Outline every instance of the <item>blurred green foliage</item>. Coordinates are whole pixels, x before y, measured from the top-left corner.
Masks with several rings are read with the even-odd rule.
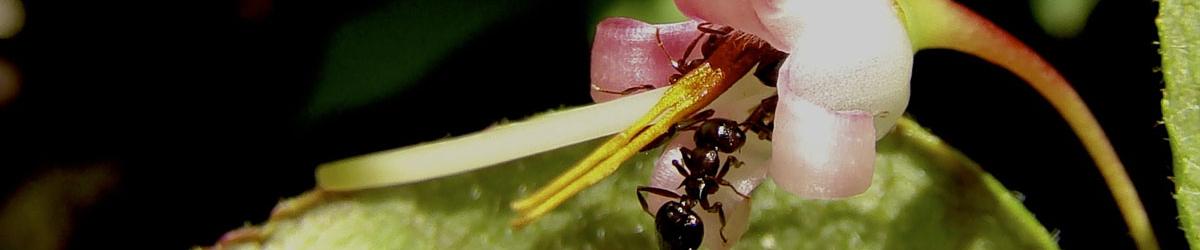
[[[1093,9],[1099,0],[1031,0],[1031,7],[1035,19],[1045,32],[1052,36],[1060,38],[1068,38],[1073,37],[1083,30]]]

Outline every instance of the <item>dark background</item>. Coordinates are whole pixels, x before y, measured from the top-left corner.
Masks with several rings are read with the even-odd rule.
[[[111,166],[120,180],[93,205],[75,212],[75,228],[67,241],[70,248],[106,249],[145,246],[177,248],[212,244],[221,234],[249,222],[262,223],[279,198],[294,196],[312,187],[314,167],[321,162],[476,131],[504,118],[516,119],[564,105],[581,105],[591,102],[587,94],[590,28],[602,3],[540,0],[512,1],[514,13],[497,18],[464,40],[401,91],[356,106],[314,107],[332,36],[342,24],[394,2],[378,0],[347,3],[319,3],[248,0],[244,1],[171,1],[121,2],[99,1],[26,1],[27,27],[13,39],[0,40],[0,55],[17,65],[24,81],[17,100],[0,108],[0,188],[9,195],[29,179],[54,168],[71,169],[100,163]],[[911,115],[979,163],[1011,189],[1026,196],[1025,204],[1046,227],[1059,232],[1063,248],[1134,248],[1106,186],[1082,146],[1050,105],[1013,74],[978,59],[952,51],[925,51],[917,54],[912,83]],[[1048,37],[1033,20],[1026,1],[963,1],[965,5],[989,18],[1038,51],[1073,84],[1105,128],[1139,190],[1161,244],[1167,249],[1185,248],[1172,195],[1170,154],[1159,106],[1162,85],[1153,20],[1158,4],[1151,1],[1100,1],[1083,32],[1070,40]],[[447,31],[436,27],[395,32],[418,38]],[[413,1],[417,8],[431,1]],[[447,13],[445,20],[463,18]]]

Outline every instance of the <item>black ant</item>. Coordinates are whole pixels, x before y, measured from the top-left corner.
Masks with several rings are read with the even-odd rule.
[[[786,58],[789,54],[777,50],[771,49],[770,52],[765,53],[761,57],[756,69],[754,75],[757,78],[765,85],[771,87],[776,87],[777,78],[781,67]]]
[[[692,117],[669,128],[668,131],[653,140],[642,148],[639,152],[644,152],[661,146],[667,138],[673,137],[678,131],[698,130],[694,138],[697,144],[703,141],[715,141],[729,143],[739,143],[735,145],[718,145],[722,153],[730,153],[739,148],[745,141],[745,131],[755,132],[761,140],[770,140],[773,129],[774,112],[778,101],[778,95],[774,95],[763,100],[754,108],[749,116],[741,123],[719,118],[710,118],[716,113],[711,108],[698,113]],[[739,126],[744,128],[740,130],[735,129]]]
[[[774,95],[762,100],[760,103],[751,113],[744,122],[739,125],[746,127],[745,130],[757,133],[759,139],[771,141],[774,124],[774,114],[778,99],[778,95]]]
[[[670,190],[652,187],[640,186],[636,191],[644,212],[651,213],[642,191],[677,200],[668,202],[662,206],[654,216],[663,247],[671,249],[694,249],[699,246],[704,232],[703,223],[693,209],[697,204],[706,211],[718,214],[722,225],[720,232],[723,241],[727,241],[723,233],[726,221],[722,202],[709,202],[708,197],[718,191],[720,186],[727,186],[736,194],[749,200],[748,196],[737,191],[724,177],[732,166],[736,168],[743,164],[735,156],[728,156],[722,165],[719,153],[730,153],[740,148],[745,143],[745,133],[735,121],[719,118],[712,118],[713,110],[706,110],[675,126],[683,130],[696,130],[694,137],[697,146],[695,149],[681,148],[683,162],[676,160],[672,161],[672,165],[685,178],[680,185],[685,191],[682,195]]]
[[[674,59],[666,49],[660,35],[660,31],[656,29],[655,36],[658,46],[670,61],[672,68],[678,72],[672,75],[668,78],[668,82],[673,84],[686,73],[694,69],[706,61],[716,48],[724,42],[728,36],[733,31],[733,27],[723,26],[714,28],[715,24],[709,23],[701,23],[696,27],[702,33],[693,40],[686,49],[681,59]],[[654,85],[640,85],[620,91],[612,91],[600,89],[595,89],[601,92],[613,94],[627,95],[642,91],[654,89]],[[702,58],[690,60],[686,60],[692,53],[699,41],[707,35],[709,37],[701,47]]]

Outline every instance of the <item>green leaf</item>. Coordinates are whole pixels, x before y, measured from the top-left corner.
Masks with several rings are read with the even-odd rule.
[[[510,228],[508,222],[514,215],[506,205],[546,182],[591,150],[600,141],[592,141],[540,154],[492,167],[453,176],[405,185],[341,193],[314,191],[280,204],[271,220],[261,226],[242,229],[225,239],[222,246],[239,248],[326,249],[646,249],[656,245],[652,218],[640,210],[634,191],[635,186],[646,184],[658,151],[638,154],[614,175],[582,193],[530,226],[520,230]],[[906,118],[891,135],[879,142],[876,173],[873,185],[866,193],[847,200],[827,201],[801,199],[777,188],[768,181],[754,192],[750,227],[738,248],[822,249],[956,249],[979,248],[1014,249],[1057,249],[1056,245],[1047,232],[1020,203],[994,179],[969,160]]]
[[[1157,21],[1159,30],[1161,51],[1163,56],[1162,69],[1166,83],[1166,88],[1162,105],[1164,118],[1169,136],[1174,157],[1174,181],[1177,185],[1175,193],[1179,210],[1181,224],[1193,249],[1200,249],[1200,144],[1197,140],[1200,133],[1200,69],[1200,35],[1200,5],[1194,1],[1176,0],[1160,0],[1160,14]]]

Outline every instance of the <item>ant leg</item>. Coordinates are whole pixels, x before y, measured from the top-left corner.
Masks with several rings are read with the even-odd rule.
[[[715,114],[715,110],[710,109],[706,109],[694,115],[686,120],[679,122],[676,127],[680,130],[686,131],[698,129],[697,125],[711,118]]]
[[[656,38],[657,44],[660,49],[668,59],[671,63],[672,68],[681,73],[686,72],[682,68],[683,66],[681,62],[673,58],[667,50],[661,38],[660,33],[661,29],[656,28],[655,36]],[[672,83],[675,81],[671,81]],[[671,77],[674,78],[674,76]]]
[[[685,120],[681,121],[674,126],[668,127],[668,131],[653,140],[641,149],[642,152],[647,151],[650,149],[655,148],[661,145],[665,142],[667,138],[673,136],[679,130],[693,130],[696,128],[689,128],[706,120],[716,112],[710,109],[701,112]]]
[[[744,194],[739,191],[726,180],[722,179],[721,179],[717,181],[719,185],[729,187],[733,192],[739,196],[743,197],[745,199],[752,199],[748,195]]]
[[[690,171],[689,171],[681,164],[680,164],[678,160],[672,160],[672,164],[676,169],[678,173],[679,173],[686,178],[686,177],[690,176]]]
[[[645,84],[636,86],[620,91],[615,91],[603,89],[593,84],[591,89],[601,92],[605,93],[623,95],[621,96],[637,93],[643,91],[652,90],[656,88],[652,85]]]
[[[732,27],[726,26],[719,27],[715,29],[711,27],[716,24],[706,22],[701,24],[697,26],[697,29],[704,33],[722,35],[726,35],[730,33],[734,30]]]
[[[692,156],[694,152],[690,149],[685,147],[681,147],[680,150],[682,157],[684,163],[692,162]]]
[[[737,168],[744,164],[735,157],[731,155],[727,159],[725,163],[715,178],[719,185],[725,186],[730,188],[734,193],[746,199],[750,199],[750,197],[744,194],[739,191],[726,180],[724,178],[728,171],[732,162],[733,167]]]
[[[689,63],[685,63],[687,59],[701,39],[703,38],[705,34],[698,35],[688,46],[685,51],[682,58],[677,60],[673,58],[666,49],[663,41],[662,43],[660,32],[661,34],[661,29],[656,29],[656,35],[655,33],[657,44],[671,62],[672,68],[681,74],[685,73],[690,70]],[[672,84],[678,78],[673,75],[671,80]],[[706,29],[702,29],[698,27],[702,32]],[[721,34],[726,34],[730,31],[724,31],[726,32]],[[706,32],[710,34],[714,32]]]
[[[740,161],[734,156],[730,155],[728,157],[716,176],[717,179],[723,179],[729,170],[731,165],[735,168],[740,168],[744,163]]]
[[[628,89],[617,91],[602,89],[595,84],[592,84],[592,89],[597,91],[601,91],[601,93],[613,94],[622,95],[629,95],[639,93],[643,91],[655,89],[653,85],[647,84],[637,85],[634,87]]]
[[[722,225],[719,231],[722,238],[723,242],[728,242],[724,234],[724,230],[726,222],[725,213],[723,208],[723,204],[720,202],[716,202],[711,205],[701,201],[701,207],[705,210],[710,213],[718,213],[719,218]]]
[[[689,45],[685,51],[683,58],[679,61],[683,61],[687,59],[690,55],[695,47],[698,43],[705,35],[706,34],[701,34],[696,37]],[[679,69],[681,68],[677,68],[675,69],[680,70],[680,73],[686,73]],[[688,63],[689,66],[692,63]]]
[[[676,167],[676,172],[679,172],[679,175],[683,175],[684,181],[679,181],[679,186],[676,186],[676,189],[683,189],[683,185],[688,185],[688,181],[686,181],[686,180],[691,173],[691,171],[687,171],[689,170],[682,166],[684,165],[679,165],[679,161],[675,160],[671,160],[671,165],[677,166]]]
[[[692,175],[691,171],[687,169],[684,165],[679,162],[679,160],[672,160],[672,164],[677,170],[685,179]],[[691,162],[693,161],[693,151],[690,149],[685,147],[681,147],[680,150],[684,163]],[[677,188],[682,188],[687,182],[681,182]]]
[[[654,214],[650,212],[647,202],[642,192],[646,192],[669,198],[677,199],[681,198],[681,196],[671,191],[659,188],[643,186],[639,186],[636,192],[640,203],[643,210],[649,214],[650,214],[653,218]]]
[[[748,130],[756,133],[761,140],[771,140],[771,134],[773,130],[773,115],[778,99],[778,95],[774,95],[762,100],[758,106],[756,106],[746,120],[739,124]]]

